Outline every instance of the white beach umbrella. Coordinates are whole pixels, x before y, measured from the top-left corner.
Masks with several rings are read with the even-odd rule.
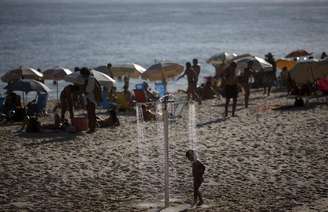
[[[72,74],[72,71],[66,68],[60,67],[56,67],[48,69],[43,72],[43,79],[48,80],[56,80],[54,81],[64,80],[64,79],[67,75]],[[57,89],[57,101],[59,97],[58,96],[59,92],[58,87],[58,82],[56,83]]]
[[[237,54],[233,53],[221,52],[223,53],[216,54],[211,57],[207,60],[207,63],[211,64],[215,66],[224,64],[228,62],[229,62],[236,57],[237,57]]]
[[[2,76],[1,79],[4,82],[14,81],[20,79],[24,78],[25,79],[41,79],[43,76],[44,75],[40,72],[32,68],[28,67],[26,68],[20,68],[9,71]]]
[[[29,91],[43,92],[47,92],[47,93],[51,90],[46,85],[41,82],[34,80],[28,79],[25,79],[21,80],[17,80],[16,82],[8,84],[8,85],[3,88],[5,89],[15,91],[22,91],[26,93],[31,92]]]
[[[115,82],[116,81],[107,75],[101,72],[95,70],[91,70],[90,72],[94,77],[100,84],[101,85],[107,87],[111,87]],[[84,85],[85,81],[85,80],[80,73],[81,72],[75,72],[71,74],[66,76],[64,80],[75,84]]]
[[[60,80],[64,80],[65,76],[72,74],[72,71],[66,68],[60,67],[54,67],[56,68],[51,68],[44,71],[43,73],[44,77],[42,77],[46,80],[56,80],[56,81]]]
[[[166,62],[163,62],[152,65],[146,71],[141,74],[142,78],[147,80],[154,81],[161,80],[165,80],[169,79],[174,78],[182,73],[184,68],[182,65],[175,63]]]
[[[131,64],[125,64],[113,65],[111,68],[112,75],[115,77],[118,77],[127,76],[131,78],[139,78],[141,75],[146,69],[140,65],[133,63]],[[108,75],[109,75],[108,72],[109,72],[106,66],[100,66],[94,69],[101,72],[102,72]]]
[[[244,70],[247,66],[248,62],[252,61],[253,63],[253,70],[257,72],[262,71],[272,71],[272,65],[266,61],[262,58],[255,56],[253,56],[248,54],[243,56],[242,55],[235,58],[236,59],[231,60],[237,64],[236,72],[237,74],[238,75],[244,71]]]

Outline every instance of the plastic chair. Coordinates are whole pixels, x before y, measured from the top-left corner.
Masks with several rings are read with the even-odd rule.
[[[161,83],[155,83],[155,89],[159,94],[160,97],[164,96],[165,94],[166,96],[167,90],[166,92],[166,87],[164,83],[160,82]]]

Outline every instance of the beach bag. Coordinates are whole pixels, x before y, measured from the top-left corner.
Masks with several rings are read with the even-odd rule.
[[[97,103],[101,102],[102,98],[101,91],[101,86],[99,82],[95,79],[95,87],[94,92],[95,100]]]

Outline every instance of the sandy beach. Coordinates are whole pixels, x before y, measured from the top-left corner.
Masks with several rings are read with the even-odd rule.
[[[195,144],[200,160],[206,165],[205,180],[201,188],[206,204],[190,211],[328,211],[328,105],[321,99],[312,99],[306,108],[287,107],[293,105],[293,100],[285,98],[284,93],[275,92],[269,97],[264,97],[261,91],[253,91],[251,95],[250,107],[245,110],[240,97],[237,108],[237,117],[229,117],[223,120],[224,100],[215,99],[204,101],[202,105],[196,104],[196,126],[197,140]],[[120,114],[121,126],[116,128],[100,128],[93,134],[79,133],[75,134],[65,133],[44,133],[30,134],[19,131],[20,126],[15,125],[0,126],[0,211],[155,211],[163,196],[162,141],[149,139],[158,136],[158,125],[154,122],[148,122],[145,131],[148,139],[138,142],[137,122],[135,114]],[[192,203],[192,186],[191,165],[185,157],[185,153],[190,147],[188,140],[185,114],[170,126],[170,183],[171,206]]]

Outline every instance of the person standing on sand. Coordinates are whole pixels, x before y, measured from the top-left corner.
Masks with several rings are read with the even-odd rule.
[[[96,122],[96,117],[95,110],[97,102],[96,100],[95,93],[96,82],[95,78],[91,75],[90,70],[87,68],[85,67],[81,69],[80,72],[82,76],[85,80],[85,84],[84,91],[86,97],[87,103],[86,107],[87,109],[88,122],[89,126],[89,131],[86,132],[88,133],[93,133],[95,132]]]
[[[176,80],[178,80],[185,76],[186,74],[188,82],[188,86],[187,90],[188,100],[190,99],[190,95],[193,99],[196,99],[200,105],[201,103],[201,99],[198,95],[196,91],[196,84],[198,75],[193,69],[190,62],[187,62],[186,65],[186,69],[184,73]]]
[[[228,113],[228,108],[231,97],[233,99],[232,112],[232,116],[235,116],[235,113],[239,89],[239,87],[243,87],[239,84],[235,71],[237,64],[234,62],[232,62],[229,66],[224,72],[223,77],[223,81],[222,81],[224,89],[225,99],[226,97],[225,112],[225,117],[227,117]]]
[[[197,87],[199,76],[201,69],[200,64],[199,66],[198,61],[195,57],[192,62],[193,63],[192,68],[194,71],[196,75],[195,79],[195,83],[196,89]]]
[[[64,121],[66,111],[69,111],[70,119],[72,120],[74,117],[74,113],[73,109],[74,101],[75,97],[76,97],[79,90],[79,87],[74,85],[67,85],[63,90],[60,95],[61,114],[61,121]]]
[[[192,162],[192,167],[193,185],[193,191],[194,195],[193,206],[197,204],[197,206],[199,206],[203,204],[204,203],[203,200],[201,193],[199,190],[199,189],[203,182],[204,181],[203,176],[205,171],[205,167],[197,158],[197,157],[196,153],[192,150],[189,150],[186,152],[186,156],[188,160]],[[197,203],[197,199],[199,199],[199,202]]]
[[[240,77],[239,76],[239,81],[242,86],[244,90],[245,104],[245,108],[248,108],[248,105],[250,93],[250,88],[249,81],[251,76],[255,77],[254,76],[253,63],[254,63],[253,61],[249,61],[247,64],[247,66],[244,70],[244,71]]]
[[[107,65],[107,70],[108,76],[109,76],[113,79],[114,79],[112,71],[112,65],[113,64],[109,63]]]
[[[264,75],[262,80],[264,85],[264,94],[266,94],[267,92],[267,96],[270,96],[271,91],[271,87],[273,86],[276,81],[276,73],[277,69],[276,62],[274,58],[274,57],[270,51],[266,56],[265,54],[265,60],[272,65],[272,72],[268,72]]]

